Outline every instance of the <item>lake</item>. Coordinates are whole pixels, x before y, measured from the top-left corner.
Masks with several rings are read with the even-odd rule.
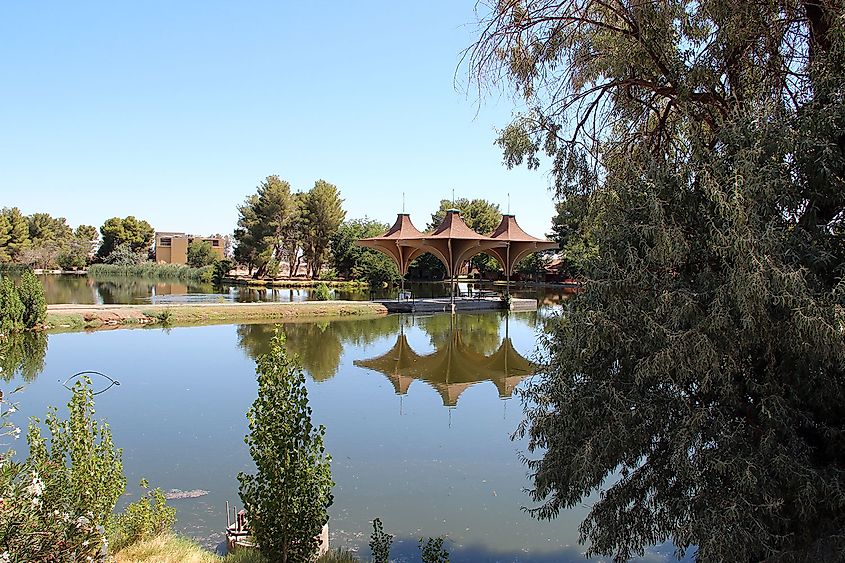
[[[326,426],[326,447],[333,457],[334,503],[330,510],[331,546],[353,549],[366,556],[372,518],[381,518],[387,531],[396,535],[393,557],[415,562],[419,537],[445,535],[453,561],[584,561],[576,530],[587,509],[583,506],[564,512],[553,522],[535,521],[520,509],[531,502],[522,490],[529,484],[518,454],[524,445],[509,438],[521,419],[521,405],[513,393],[532,373],[536,332],[554,309],[542,308],[539,312],[424,316],[392,315],[383,318],[283,324],[289,351],[297,354],[304,369],[315,422]],[[23,426],[30,415],[43,416],[49,404],[64,407],[70,395],[61,383],[76,371],[97,370],[121,382],[96,397],[97,416],[109,421],[116,444],[123,448],[124,469],[128,479],[127,502],[136,498],[141,477],[160,488],[210,491],[202,497],[169,501],[178,511],[177,529],[211,548],[222,542],[226,500],[240,507],[236,474],[251,470],[251,460],[243,439],[247,429],[245,414],[257,394],[253,358],[267,350],[275,325],[253,324],[164,329],[128,329],[12,339],[4,369],[23,366],[5,386],[28,385],[17,398],[21,408],[14,421]],[[662,546],[647,554],[646,560],[663,561],[671,554],[672,546]],[[25,456],[25,442],[14,445]],[[107,384],[94,380],[95,389]]]

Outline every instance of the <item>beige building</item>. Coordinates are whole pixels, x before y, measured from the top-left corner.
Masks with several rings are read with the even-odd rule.
[[[197,237],[183,233],[173,232],[156,232],[155,237],[155,259],[157,263],[164,263],[187,264],[187,253],[188,245],[195,240],[206,241],[210,243],[213,250],[221,260],[224,258],[224,248],[225,244],[223,238],[213,237]]]

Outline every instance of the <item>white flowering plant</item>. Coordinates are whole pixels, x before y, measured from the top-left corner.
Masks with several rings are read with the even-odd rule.
[[[30,455],[24,462],[13,461],[10,451],[3,454],[0,470],[0,562],[48,561],[57,562],[90,561],[105,561],[109,555],[105,530],[117,500],[125,488],[120,449],[114,447],[108,426],[93,419],[94,411],[90,380],[82,379],[74,386],[72,398],[68,404],[69,419],[60,419],[55,408],[48,412],[45,422],[50,438],[49,442],[42,436],[38,419],[32,418],[27,436]]]

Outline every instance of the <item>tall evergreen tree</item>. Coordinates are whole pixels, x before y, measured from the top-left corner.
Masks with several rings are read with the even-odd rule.
[[[318,180],[313,187],[307,194],[304,200],[303,217],[305,227],[304,250],[312,277],[317,278],[326,259],[331,237],[335,234],[345,218],[345,212],[342,207],[342,202],[337,187],[323,180]]]
[[[9,262],[11,259],[10,251],[8,247],[8,243],[11,237],[11,225],[8,218],[5,213],[0,213],[0,263]]]
[[[6,244],[7,252],[12,260],[16,261],[20,258],[22,253],[31,246],[29,235],[29,230],[26,218],[21,212],[19,208],[15,207],[10,209],[4,209],[3,213],[9,223],[9,238]]]
[[[527,408],[522,433],[527,436],[535,517],[552,518],[590,492],[603,491],[580,528],[589,550],[623,561],[668,538],[683,552],[692,548],[701,561],[840,561],[845,548],[845,300],[842,269],[845,262],[845,26],[841,0],[736,2],[672,0],[661,2],[523,0],[496,3],[481,24],[481,37],[468,54],[476,79],[505,76],[532,109],[505,128],[499,138],[506,164],[539,167],[543,153],[549,156],[558,196],[587,196],[598,255],[586,264],[586,286],[541,342],[549,360],[526,392]]]

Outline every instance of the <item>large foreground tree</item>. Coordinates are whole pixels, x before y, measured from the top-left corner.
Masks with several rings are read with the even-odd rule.
[[[842,0],[731,1],[499,0],[482,19],[480,38],[466,55],[480,87],[507,81],[531,108],[503,130],[499,139],[507,165],[540,166],[547,155],[559,198],[586,196],[587,224],[599,254],[584,265],[585,288],[542,341],[549,360],[527,391],[523,435],[527,435],[535,517],[552,518],[593,491],[603,490],[580,529],[589,552],[611,555],[622,561],[667,538],[702,561],[838,561],[845,550],[845,230],[845,35]]]

